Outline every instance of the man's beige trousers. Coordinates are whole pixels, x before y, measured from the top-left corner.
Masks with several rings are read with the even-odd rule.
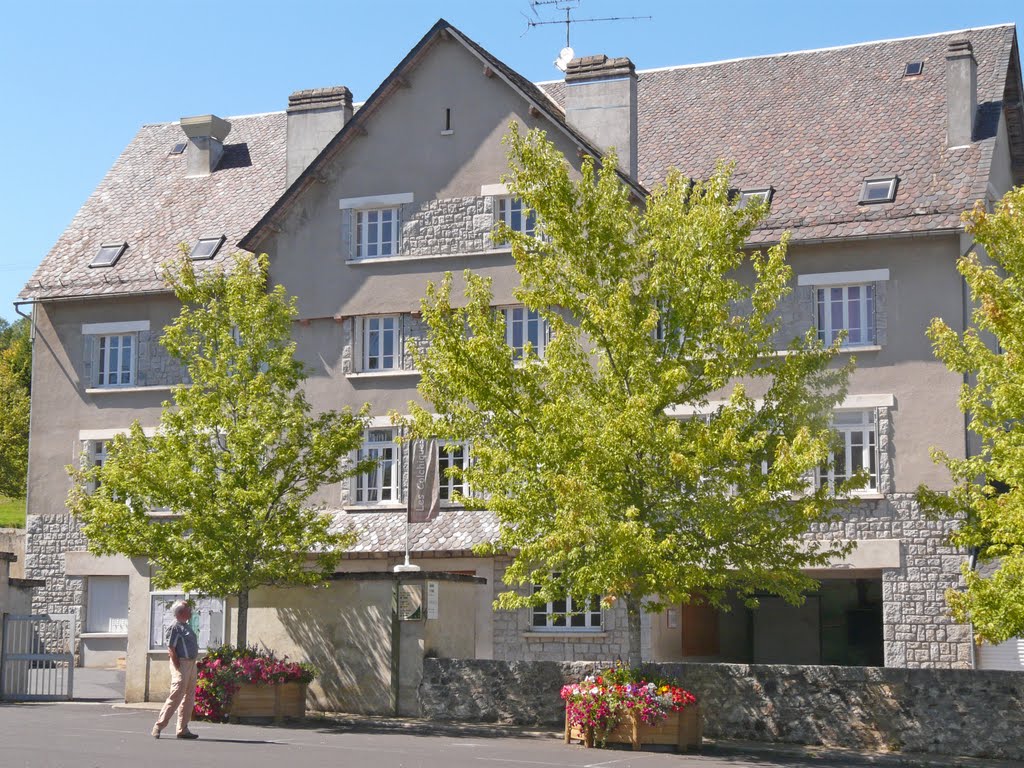
[[[197,680],[197,661],[179,658],[179,669],[175,669],[173,664],[170,665],[171,684],[169,696],[163,706],[156,724],[161,731],[168,725],[174,711],[177,710],[177,735],[187,731],[192,715],[195,698],[195,691]]]

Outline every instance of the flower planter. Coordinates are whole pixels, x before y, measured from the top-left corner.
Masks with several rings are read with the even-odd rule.
[[[302,720],[305,715],[305,707],[307,683],[297,682],[275,683],[256,683],[242,682],[232,697],[230,707],[229,716],[230,722],[238,722],[243,719],[254,718],[273,718],[275,723],[281,723],[285,718]]]
[[[698,704],[692,704],[677,712],[670,712],[666,718],[653,725],[643,723],[635,713],[631,712],[618,723],[615,728],[608,732],[605,743],[631,744],[633,750],[638,750],[647,745],[666,745],[673,746],[680,751],[699,748],[702,743],[703,722]],[[575,740],[581,741],[587,747],[595,747],[595,734],[593,729],[583,729],[570,725],[567,711],[565,727],[565,744]]]

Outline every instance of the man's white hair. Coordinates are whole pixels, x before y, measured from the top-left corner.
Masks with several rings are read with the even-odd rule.
[[[172,615],[177,618],[182,612],[190,607],[189,603],[184,600],[178,600],[173,603],[171,607]]]

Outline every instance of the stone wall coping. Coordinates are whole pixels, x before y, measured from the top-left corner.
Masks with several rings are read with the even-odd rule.
[[[43,579],[9,578],[8,580],[10,585],[14,587],[23,589],[28,588],[45,587],[47,582]]]
[[[370,571],[362,572],[354,571],[352,572],[340,572],[332,574],[327,578],[332,581],[397,581],[406,582],[431,581],[442,581],[458,583],[487,584],[487,578],[440,571],[405,571],[401,572],[385,571]]]
[[[0,551],[0,561],[15,562],[18,560],[17,556],[14,552]]]

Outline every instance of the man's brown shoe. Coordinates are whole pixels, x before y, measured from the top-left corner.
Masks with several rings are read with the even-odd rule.
[[[181,739],[198,739],[199,737],[198,735],[192,732],[188,731],[184,731],[184,732],[176,734],[176,738]]]

